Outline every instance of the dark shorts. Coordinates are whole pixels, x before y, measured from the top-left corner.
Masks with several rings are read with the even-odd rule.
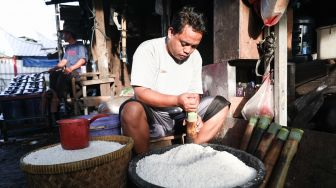
[[[79,80],[79,75],[78,73],[74,71],[74,72],[70,74],[66,74],[62,71],[52,71],[49,76],[50,84],[50,88],[54,90],[57,94],[58,98],[61,98],[66,99],[68,94],[72,95],[71,88],[71,86],[72,78],[76,78],[76,80]]]
[[[150,137],[153,138],[162,137],[168,135],[177,134],[181,132],[185,132],[184,130],[185,126],[182,126],[184,118],[186,113],[179,107],[159,108],[154,108],[147,105],[133,98],[124,102],[120,107],[119,112],[119,116],[125,104],[132,101],[139,102],[143,107],[145,111],[147,118],[150,131]],[[201,117],[203,122],[207,121],[221,110],[231,104],[224,97],[220,96],[213,97],[209,96],[201,99],[201,101],[197,112]]]

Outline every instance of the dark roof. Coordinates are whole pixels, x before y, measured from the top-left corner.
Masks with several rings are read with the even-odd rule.
[[[51,0],[49,1],[45,1],[46,6],[47,5],[58,4],[62,3],[75,2],[80,1],[78,0]]]

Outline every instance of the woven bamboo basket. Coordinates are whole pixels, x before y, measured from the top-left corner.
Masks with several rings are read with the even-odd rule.
[[[107,154],[89,159],[74,162],[51,165],[33,165],[22,162],[24,157],[31,153],[27,154],[20,159],[20,166],[26,175],[28,187],[49,187],[47,188],[56,187],[127,187],[127,171],[131,155],[133,144],[133,140],[129,137],[115,135],[113,136],[104,136],[91,138],[91,140],[97,140],[117,142],[121,144],[125,144],[125,146],[118,150]],[[43,149],[54,146],[56,145],[47,146],[39,149]]]

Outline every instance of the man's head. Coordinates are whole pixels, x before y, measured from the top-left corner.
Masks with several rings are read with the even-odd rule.
[[[174,17],[171,25],[168,30],[167,43],[167,47],[168,51],[172,57],[178,61],[183,61],[187,59],[190,55],[197,47],[201,41],[203,35],[206,31],[205,22],[202,14],[195,11],[193,7],[183,7],[181,11]]]
[[[62,37],[64,41],[68,42],[72,39],[76,40],[74,39],[76,39],[74,34],[72,32],[66,31],[64,31],[60,32],[62,33]]]
[[[60,31],[62,35],[63,40],[67,42],[71,42],[76,41],[77,38],[75,32],[76,34],[76,30],[71,26],[67,24],[64,24],[63,26],[63,30]]]

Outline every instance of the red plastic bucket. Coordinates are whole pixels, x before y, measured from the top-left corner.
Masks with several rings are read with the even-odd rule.
[[[63,149],[70,150],[80,149],[88,147],[89,143],[89,127],[90,123],[101,117],[105,117],[109,115],[105,114],[98,114],[89,120],[84,118],[66,119],[58,120],[57,123],[59,125],[60,139],[61,145]]]

